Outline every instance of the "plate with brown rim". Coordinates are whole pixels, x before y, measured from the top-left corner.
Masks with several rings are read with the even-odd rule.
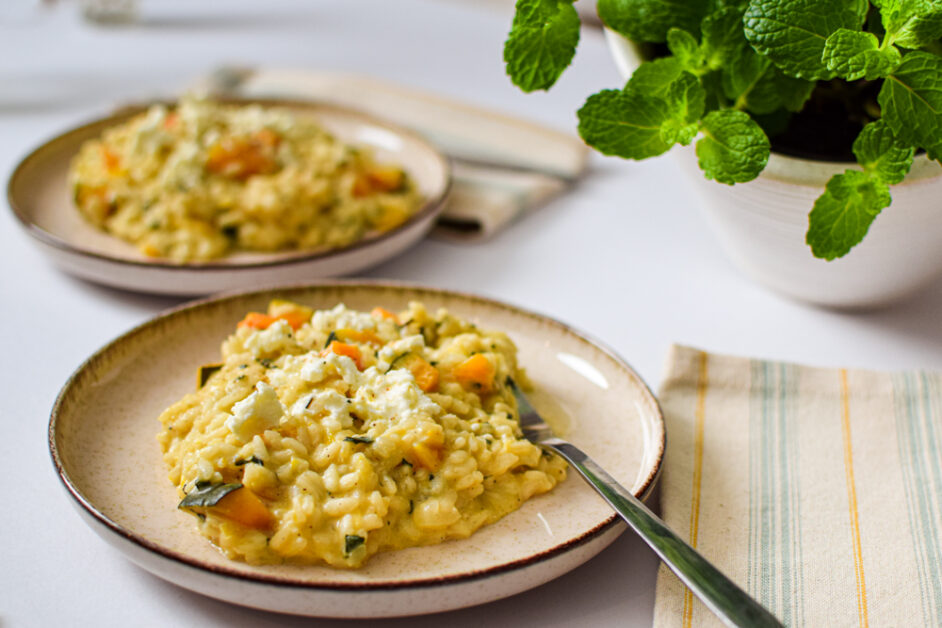
[[[664,421],[656,399],[634,370],[612,350],[553,319],[484,297],[418,286],[379,282],[332,282],[228,294],[173,309],[115,339],[82,364],[63,387],[53,409],[49,425],[49,446],[56,470],[79,514],[104,540],[120,549],[133,562],[170,582],[208,596],[251,607],[296,614],[329,617],[386,617],[438,612],[488,602],[532,588],[570,571],[605,549],[625,528],[608,505],[571,470],[564,482],[466,539],[378,554],[357,571],[318,566],[280,565],[255,566],[228,559],[200,535],[191,516],[177,509],[177,489],[169,482],[156,438],[161,411],[193,388],[196,367],[218,360],[220,345],[247,311],[263,309],[271,298],[287,298],[321,310],[340,303],[366,312],[378,305],[391,310],[404,309],[410,301],[422,301],[432,312],[441,306],[485,328],[505,331],[518,346],[520,363],[534,384],[533,404],[634,494],[646,498],[658,480],[665,444]]]
[[[385,261],[413,246],[429,231],[442,208],[451,184],[450,164],[441,152],[419,135],[364,113],[343,107],[312,102],[262,99],[227,100],[221,102],[283,107],[315,118],[325,128],[347,144],[370,149],[379,162],[400,164],[413,179],[423,197],[423,204],[409,220],[388,232],[370,234],[355,243],[335,249],[265,253],[239,252],[211,262],[177,263],[144,255],[134,245],[104,232],[85,221],[72,201],[67,178],[69,164],[84,142],[146,110],[147,105],[125,107],[119,111],[67,131],[43,143],[20,162],[9,179],[7,189],[8,203],[20,225],[52,262],[70,274],[104,285],[142,292],[181,295],[202,295],[241,287],[310,280],[352,274]]]

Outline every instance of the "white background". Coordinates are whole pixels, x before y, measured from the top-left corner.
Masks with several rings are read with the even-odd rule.
[[[706,226],[696,198],[669,157],[640,163],[595,157],[590,175],[574,190],[487,242],[471,246],[429,241],[366,274],[480,293],[551,315],[605,341],[629,361],[656,389],[670,343],[679,342],[712,351],[795,361],[817,365],[879,368],[942,367],[942,282],[890,310],[850,313],[822,310],[787,301],[750,282],[729,265]],[[32,2],[5,2],[0,10],[0,170],[6,178],[16,162],[38,143],[121,102],[171,95],[221,64],[318,68],[366,73],[532,119],[574,133],[575,111],[590,92],[621,84],[600,32],[586,29],[574,64],[549,94],[523,95],[504,76],[500,50],[511,20],[506,4],[415,0],[238,2],[144,2],[137,23],[127,27],[101,28],[82,22],[75,3],[62,2],[49,9]],[[46,443],[47,418],[56,394],[71,372],[100,345],[181,300],[122,292],[75,280],[49,265],[5,208],[0,213],[0,391],[1,459],[7,472],[0,486],[0,626],[98,625],[249,625],[256,627],[312,623],[306,620],[239,608],[189,593],[139,570],[96,537],[78,518],[52,470]],[[566,576],[534,590],[484,606],[443,615],[385,621],[387,626],[568,626],[651,625],[656,561],[644,545],[627,533],[602,554]],[[315,625],[354,627],[381,623],[321,621]]]

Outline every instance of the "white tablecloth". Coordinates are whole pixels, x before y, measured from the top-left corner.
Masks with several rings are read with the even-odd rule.
[[[678,342],[714,351],[832,366],[881,368],[942,367],[942,283],[894,309],[870,313],[837,313],[794,304],[756,286],[733,269],[708,230],[693,193],[669,157],[636,164],[594,156],[591,173],[578,188],[484,244],[460,245],[429,241],[366,274],[482,293],[549,314],[608,342],[656,388],[669,343]],[[98,28],[82,21],[73,2],[47,9],[33,2],[4,3],[0,11],[0,166],[5,177],[20,158],[41,140],[126,100],[168,95],[222,64],[310,67],[366,73],[531,118],[559,129],[575,130],[575,111],[590,92],[620,83],[600,32],[587,29],[574,63],[551,93],[524,95],[506,80],[500,51],[511,20],[505,3],[406,0],[229,2],[141,2],[139,21],[127,27]],[[9,475],[0,485],[0,624],[7,626],[97,625],[302,625],[308,621],[240,608],[199,596],[164,582],[129,563],[83,525],[54,474],[46,443],[47,418],[56,394],[71,372],[99,346],[178,300],[126,293],[75,280],[50,266],[4,208],[0,215],[0,344],[2,459]],[[509,599],[444,615],[375,622],[316,622],[323,626],[497,626],[650,626],[656,561],[643,544],[627,533],[598,557],[556,581]]]

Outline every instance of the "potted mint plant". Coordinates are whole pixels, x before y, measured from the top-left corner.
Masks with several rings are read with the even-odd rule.
[[[889,301],[923,284],[942,272],[942,177],[938,162],[942,155],[942,3],[937,0],[724,1],[720,0],[597,0],[617,63],[629,77],[622,89],[607,89],[590,96],[578,112],[580,136],[601,153],[631,159],[653,158],[677,146],[691,146],[703,179],[714,180],[709,196],[713,222],[738,264],[771,286],[798,298],[830,305],[870,305]],[[570,63],[579,41],[579,18],[571,0],[519,0],[503,53],[510,80],[526,91],[550,88]],[[784,228],[798,230],[792,243],[780,241]],[[877,237],[878,226],[889,233]]]

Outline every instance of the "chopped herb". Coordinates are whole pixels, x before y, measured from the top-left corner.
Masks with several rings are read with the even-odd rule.
[[[227,238],[231,240],[237,239],[238,235],[239,229],[237,225],[226,225],[221,228],[221,233]]]
[[[412,500],[410,500],[409,505],[409,509],[408,514],[412,514],[414,510],[414,501]]]
[[[314,400],[314,396],[312,394],[305,405],[305,409],[310,409],[312,404]]]
[[[161,222],[159,221],[154,221],[148,224],[148,229],[153,231],[154,230],[158,230],[161,226]]]
[[[516,384],[512,377],[508,375],[505,379],[505,385],[513,389],[517,388]]]
[[[230,493],[242,487],[242,483],[223,483],[215,484],[205,481],[197,482],[195,489],[185,496],[178,505],[178,508],[207,507],[215,506],[221,499]]]
[[[240,364],[239,367],[240,369],[244,369],[248,367],[248,364]]]
[[[246,379],[246,376],[244,375],[239,375],[236,379],[235,381],[237,382]]]
[[[435,477],[434,474],[430,474],[429,477],[429,481],[433,481]]]
[[[386,374],[395,369],[400,368],[400,361],[412,354],[409,352],[405,352],[395,357],[388,368]]]
[[[345,535],[344,554],[348,555],[363,544],[365,540],[364,538],[358,535]]]
[[[353,436],[348,436],[344,438],[344,441],[362,444],[370,444],[374,442],[374,438],[367,436],[362,436],[357,435]]]
[[[274,368],[275,366],[273,360],[268,358],[256,358],[256,361],[267,369]]]
[[[340,340],[338,338],[338,337],[334,331],[331,331],[328,336],[324,345],[324,348],[326,348],[334,341]]]
[[[432,366],[437,366],[438,362],[439,361],[431,361],[428,363]]]
[[[262,466],[264,466],[264,462],[254,455],[248,459],[242,459],[234,461],[235,466],[242,466],[247,464],[252,463]]]
[[[403,458],[400,463],[400,465],[404,464],[410,466],[408,467],[413,467],[412,463],[410,463],[407,459]]]

